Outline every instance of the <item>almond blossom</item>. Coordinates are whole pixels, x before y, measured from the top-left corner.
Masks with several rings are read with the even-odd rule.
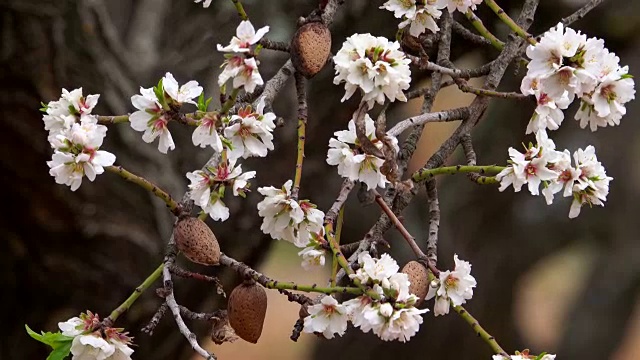
[[[197,98],[202,93],[203,89],[201,86],[199,86],[197,81],[192,80],[181,86],[180,86],[171,73],[167,72],[163,78],[162,82],[164,90],[169,97],[179,104],[186,103],[190,103],[196,106],[196,103],[193,99]]]
[[[145,89],[141,87],[140,90],[141,95],[133,95],[131,98],[132,103],[138,111],[131,114],[129,118],[131,127],[137,131],[144,132],[142,138],[146,143],[150,143],[159,137],[158,150],[165,155],[169,149],[173,150],[175,147],[172,136],[168,129],[167,125],[170,120],[163,110],[162,106],[152,88]]]
[[[131,343],[131,338],[120,329],[108,327],[103,328],[98,315],[90,312],[81,314],[80,317],[74,317],[64,322],[59,322],[58,325],[63,336],[72,337],[70,351],[73,360],[131,360],[131,354],[135,351],[129,346]]]
[[[275,114],[269,112],[264,114],[264,98],[261,98],[257,105],[255,113],[251,106],[240,109],[237,114],[232,116],[228,121],[228,125],[224,131],[225,137],[230,141],[230,148],[228,153],[229,159],[233,159],[253,157],[265,157],[269,151],[274,149],[272,132],[275,128]]]
[[[260,216],[264,218],[260,229],[266,234],[269,234],[273,239],[289,241],[300,248],[305,248],[314,237],[318,233],[322,231],[322,222],[324,218],[324,213],[316,208],[316,206],[307,200],[302,200],[299,202],[291,196],[292,181],[288,180],[280,190],[274,187],[264,187],[258,188],[258,192],[266,197],[264,200],[257,204]]]
[[[342,336],[347,328],[347,323],[348,319],[346,309],[344,305],[338,303],[336,299],[328,295],[323,297],[319,304],[309,306],[307,310],[309,314],[304,320],[304,326],[303,331],[309,333],[322,333],[323,336],[328,339],[332,339],[336,334]]]
[[[432,1],[422,2],[418,2],[415,0],[389,0],[383,4],[380,8],[394,12],[394,17],[404,19],[398,26],[401,30],[409,25],[409,34],[415,37],[417,37],[428,29],[434,33],[439,30],[435,20],[439,19],[441,15],[441,11]]]
[[[303,260],[301,264],[305,270],[309,271],[318,267],[323,267],[325,264],[325,259],[326,251],[320,248],[319,250],[316,246],[309,246],[298,252],[298,255],[302,257]]]
[[[409,66],[410,61],[400,49],[400,43],[392,42],[383,37],[375,37],[369,34],[354,34],[346,40],[334,59],[336,75],[334,79],[334,84],[345,82],[345,94],[341,101],[347,100],[354,94],[356,90],[360,89],[363,95],[362,101],[367,103],[370,109],[376,103],[383,104],[386,98],[393,102],[394,100],[407,101],[403,91],[408,89],[411,79]]]
[[[373,155],[362,153],[359,146],[356,133],[355,121],[353,118],[348,124],[348,130],[338,131],[334,133],[335,139],[331,138],[329,144],[330,149],[328,150],[326,162],[330,165],[334,165],[338,166],[338,174],[353,181],[360,181],[365,183],[368,189],[374,189],[378,187],[384,188],[389,182],[384,174],[381,173],[380,168],[384,164],[384,160]],[[374,144],[377,148],[382,149],[383,144],[375,135],[375,126],[373,121],[368,114],[365,114],[365,134]],[[394,137],[387,137],[397,153],[397,139]]]
[[[483,0],[436,0],[435,3],[439,8],[444,8],[446,7],[449,12],[453,14],[456,10],[464,14],[469,10],[476,10],[476,5],[481,4]]]
[[[194,0],[195,3],[198,3],[202,2],[203,6],[203,8],[208,8],[210,5],[212,1],[213,0]]]
[[[217,124],[219,120],[217,116],[206,114],[202,119],[198,120],[198,125],[192,135],[192,141],[195,146],[199,146],[202,148],[209,146],[219,153],[223,151],[223,146],[221,138],[218,132]]]
[[[217,221],[224,221],[228,219],[230,214],[228,209],[223,200],[225,193],[227,187],[231,186],[232,190],[234,196],[240,196],[244,197],[249,185],[248,181],[256,176],[256,171],[243,172],[240,164],[236,165],[236,160],[230,160],[227,162],[219,164],[217,168],[208,168],[207,171],[198,170],[185,174],[191,183],[188,187],[190,191],[190,199],[214,220]]]
[[[246,20],[239,24],[236,30],[236,36],[233,37],[229,45],[225,47],[219,44],[217,46],[217,50],[223,52],[236,52],[240,53],[245,52],[249,52],[251,45],[256,44],[269,30],[269,26],[262,27],[256,32],[250,21]]]
[[[437,316],[447,314],[450,308],[450,303],[454,306],[458,306],[463,304],[473,296],[473,289],[477,284],[475,278],[470,275],[471,269],[471,264],[466,261],[460,260],[456,254],[454,257],[455,267],[453,271],[441,271],[438,280],[434,280],[430,286],[426,299],[427,300],[435,297],[434,315]]]
[[[574,153],[574,160],[576,164],[576,172],[579,174],[573,186],[573,201],[570,209],[569,218],[576,218],[580,213],[581,208],[584,204],[604,206],[609,190],[609,182],[614,179],[606,175],[605,169],[597,159],[594,146],[588,146],[585,150],[579,149]]]

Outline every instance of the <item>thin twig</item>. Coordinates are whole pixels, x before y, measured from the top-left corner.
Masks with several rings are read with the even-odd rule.
[[[284,42],[276,41],[265,38],[261,38],[263,39],[259,40],[258,44],[262,46],[263,48],[278,51],[287,52],[287,54],[290,50],[290,47],[288,43]]]
[[[438,234],[440,222],[440,211],[436,179],[430,179],[425,184],[428,204],[429,224],[427,242],[427,251],[426,255],[430,263],[437,264],[437,256]]]
[[[572,23],[581,19],[593,9],[602,3],[605,0],[591,0],[579,9],[572,14],[567,17],[563,18],[561,22],[566,26],[570,25]]]
[[[164,301],[157,310],[153,317],[145,327],[141,329],[141,331],[146,333],[151,336],[153,332],[168,309],[168,305]]]
[[[413,126],[420,125],[431,122],[442,122],[460,120],[467,118],[469,115],[469,107],[463,107],[437,112],[424,114],[411,117],[402,121],[397,124],[387,132],[387,135],[396,137],[406,130]]]
[[[295,79],[298,107],[297,116],[298,114],[297,135],[297,155],[295,169],[295,173],[291,195],[292,198],[297,200],[299,192],[302,175],[303,164],[305,155],[306,129],[308,111],[307,104],[306,81],[304,76],[298,72],[294,74]]]

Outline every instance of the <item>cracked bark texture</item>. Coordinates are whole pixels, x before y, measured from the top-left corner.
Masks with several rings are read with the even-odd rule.
[[[215,43],[227,43],[239,21],[230,1],[215,1],[207,11],[187,0],[138,1],[30,0],[2,0],[1,8],[0,88],[0,160],[6,212],[0,219],[0,270],[3,334],[0,344],[0,358],[36,359],[45,357],[46,347],[36,346],[23,330],[26,322],[35,329],[53,330],[58,322],[89,308],[106,317],[158,264],[173,220],[161,202],[112,174],[100,175],[94,184],[86,181],[75,194],[48,175],[49,149],[38,109],[40,101],[58,99],[61,87],[102,94],[96,114],[122,114],[132,110],[129,99],[141,86],[150,87],[168,70],[181,82],[195,78],[215,100],[216,79],[223,56],[215,51]],[[451,266],[453,253],[472,261],[479,286],[468,308],[507,349],[521,349],[527,346],[518,335],[512,318],[514,284],[536,261],[571,243],[586,242],[601,250],[589,285],[566,321],[569,325],[559,349],[531,349],[558,352],[559,358],[606,359],[618,345],[638,291],[640,266],[632,255],[638,253],[634,215],[640,210],[629,194],[637,194],[638,176],[624,165],[638,163],[634,148],[639,126],[632,121],[640,112],[638,103],[632,103],[621,127],[603,129],[594,134],[579,130],[569,114],[555,140],[570,149],[592,143],[614,180],[607,208],[585,211],[577,221],[567,221],[565,203],[547,207],[541,199],[533,199],[525,194],[497,193],[496,188],[475,186],[462,175],[437,182],[441,209],[438,253],[442,268]],[[426,351],[434,358],[489,359],[489,350],[455,315],[434,319],[428,314],[418,337],[407,344],[383,343],[372,335],[350,330],[344,338],[323,343],[316,351],[316,358],[423,358]],[[358,105],[356,98],[340,105],[341,92],[332,83],[332,70],[326,68],[308,83],[310,120],[307,129],[306,156],[300,197],[315,200],[321,209],[328,209],[340,189],[341,179],[324,162],[329,137],[334,131],[343,129]],[[192,146],[188,129],[171,125],[177,149],[165,157],[126,125],[111,126],[104,148],[116,153],[119,164],[156,182],[176,198],[182,197],[186,184],[185,173],[201,166],[211,154]],[[117,322],[136,335],[136,359],[188,359],[193,352],[168,317],[162,320],[151,338],[139,331],[151,318],[161,302],[150,290]],[[285,126],[276,130],[276,149],[266,161],[255,159],[245,162],[247,169],[259,171],[254,187],[280,184],[293,177],[295,158],[296,101],[292,78],[280,94],[274,94],[274,112],[285,119]],[[473,134],[478,163],[504,163],[507,148],[520,143],[532,108],[500,100]],[[271,242],[261,234],[255,207],[258,197],[252,193],[246,202],[230,202],[231,220],[212,224],[224,252],[249,265],[260,263]],[[614,0],[575,25],[593,36],[605,37],[609,47],[634,69],[640,68],[639,24],[628,19],[620,29],[610,29],[609,23],[625,17],[624,7],[639,4]],[[352,0],[339,9],[332,28],[334,54],[346,36],[367,31],[394,38],[396,19],[365,0]],[[315,2],[255,1],[245,5],[255,26],[272,25],[269,39],[287,42],[295,30],[295,20],[313,9]],[[212,311],[222,304],[214,289],[196,281],[176,280],[176,296],[180,303],[196,311]],[[362,208],[353,195],[348,201],[344,242],[360,240],[380,214],[375,207]],[[532,32],[540,33],[573,11],[554,2],[542,1]],[[416,199],[403,214],[416,239],[427,239],[426,200]],[[287,61],[284,53],[262,50],[261,72],[266,81]],[[408,259],[408,251],[393,229],[386,234],[398,259]],[[469,50],[455,34],[452,47],[452,61]],[[489,10],[480,6],[480,14],[487,26],[497,24]],[[221,276],[228,290],[236,279],[230,272]],[[400,118],[391,106],[388,129]],[[517,89],[518,81],[509,81],[499,88]],[[196,333],[206,337],[208,328],[195,326]],[[495,57],[495,49],[480,50],[482,54]],[[502,26],[493,32],[505,40]]]

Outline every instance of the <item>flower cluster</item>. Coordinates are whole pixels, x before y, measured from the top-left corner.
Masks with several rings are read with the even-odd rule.
[[[309,315],[304,320],[304,327],[303,331],[311,333],[321,333],[327,338],[331,339],[336,334],[342,336],[346,330],[348,321],[366,333],[371,331],[385,341],[397,340],[405,343],[418,332],[420,325],[423,321],[421,314],[425,313],[429,309],[418,309],[413,306],[418,300],[417,296],[409,293],[409,285],[408,275],[399,272],[399,267],[395,260],[387,254],[383,254],[380,259],[374,259],[367,253],[363,253],[359,258],[360,267],[355,274],[350,275],[351,279],[356,279],[363,285],[371,287],[373,294],[366,294],[339,304],[332,296],[325,296],[320,303],[308,308]]]
[[[45,129],[49,131],[48,141],[54,150],[52,160],[47,162],[50,169],[50,175],[54,176],[56,183],[68,185],[73,192],[78,189],[85,175],[91,182],[95,180],[96,175],[103,174],[105,166],[111,166],[115,161],[115,155],[99,149],[102,144],[108,128],[98,124],[98,118],[90,113],[97,103],[100,95],[89,95],[84,98],[81,87],[70,92],[63,88],[60,100],[50,102],[42,109],[46,113],[43,117]]]
[[[415,37],[417,37],[428,29],[435,34],[439,29],[435,21],[439,19],[442,13],[440,10],[443,6],[438,6],[438,1],[404,0],[389,0],[379,8],[388,10],[393,12],[395,17],[403,20],[398,26],[401,30],[409,25],[409,34]]]
[[[70,319],[65,322],[57,323],[63,335],[72,338],[73,338],[70,351],[73,356],[72,360],[92,359],[99,360],[130,360],[134,350],[129,346],[132,339],[122,332],[123,329],[101,327],[98,315],[88,311],[87,313]]]
[[[407,101],[403,91],[409,88],[411,77],[409,66],[410,61],[401,50],[398,42],[391,42],[383,37],[375,37],[369,34],[355,34],[347,38],[334,58],[336,76],[334,80],[334,84],[345,82],[345,94],[341,101],[349,99],[359,88],[363,95],[362,101],[367,102],[370,108],[376,103],[383,104],[386,96],[392,102],[396,100]]]
[[[146,143],[150,143],[159,137],[158,150],[162,153],[166,154],[169,149],[175,149],[175,144],[167,126],[172,117],[166,112],[170,110],[175,111],[179,110],[182,103],[187,103],[196,104],[193,100],[202,94],[203,89],[197,82],[192,80],[181,86],[180,86],[171,73],[166,73],[157,86],[153,88],[140,88],[140,95],[132,95],[131,100],[133,105],[138,110],[130,115],[130,124],[133,129],[137,131],[144,132],[142,138]]]
[[[324,217],[324,213],[316,208],[316,206],[307,200],[298,201],[291,196],[292,181],[288,180],[280,189],[273,187],[264,187],[258,188],[258,192],[265,196],[264,200],[257,204],[258,212],[263,219],[261,229],[265,234],[269,234],[273,239],[289,241],[301,249],[310,246],[317,237],[318,232],[323,236],[323,229],[322,225]]]
[[[426,300],[428,300],[435,297],[434,314],[436,316],[448,314],[450,309],[450,305],[457,306],[464,304],[468,300],[472,298],[473,294],[473,289],[477,284],[475,278],[470,274],[471,270],[471,264],[466,261],[460,260],[456,254],[454,257],[455,266],[453,271],[441,271],[437,280],[433,280],[430,285]]]
[[[186,176],[192,182],[189,186],[190,193],[190,197],[194,202],[198,206],[214,220],[219,221],[226,221],[229,217],[229,211],[222,199],[224,198],[226,187],[231,187],[234,196],[240,196],[245,197],[245,193],[248,189],[250,185],[247,181],[255,177],[256,171],[242,172],[241,164],[236,166],[236,159],[226,162],[221,162],[217,168],[207,168],[205,171],[199,170],[192,172],[188,172]]]
[[[265,157],[268,151],[274,149],[272,133],[276,126],[274,121],[276,118],[275,114],[270,112],[264,113],[264,98],[261,98],[258,103],[254,112],[250,105],[239,110],[237,114],[222,120],[225,124],[224,135],[228,141],[229,152],[228,153],[229,159],[237,159],[241,157],[245,159],[249,157]]]
[[[523,352],[518,352],[517,351],[515,355],[511,355],[507,357],[502,355],[493,355],[492,360],[555,360],[556,355],[550,354],[541,354],[536,356],[534,355],[530,355],[528,350],[524,350]]]
[[[581,101],[580,107],[575,116],[583,129],[588,125],[593,132],[599,127],[618,125],[622,116],[626,113],[625,104],[635,98],[634,81],[628,73],[628,66],[619,66],[619,57],[605,48],[603,39],[590,38],[570,28],[565,28],[561,23],[546,33],[536,45],[530,45],[526,52],[530,60],[527,75],[522,81],[521,90],[523,94],[536,96],[538,106],[527,128],[527,133],[531,133],[544,129],[556,130],[564,119],[563,111],[577,98]]]
[[[539,187],[542,182],[543,186],[542,193],[545,197],[547,204],[551,204],[556,193],[563,191],[564,197],[573,196],[573,201],[570,209],[569,218],[576,218],[579,214],[583,204],[604,206],[609,190],[609,182],[613,179],[606,175],[605,169],[597,159],[594,146],[589,146],[585,149],[579,149],[572,155],[576,164],[571,165],[571,153],[567,150],[557,151],[554,142],[548,138],[545,131],[538,131],[536,135],[537,145],[530,144],[523,154],[513,148],[509,149],[511,164],[496,176],[501,185],[499,190],[503,191],[511,184],[515,191],[519,192],[522,186],[526,184],[531,195],[540,195]]]
[[[335,138],[330,139],[327,157],[327,163],[330,165],[338,165],[338,174],[353,181],[360,181],[365,183],[369,189],[374,189],[378,186],[384,188],[388,181],[385,175],[381,173],[380,168],[384,164],[384,160],[373,155],[364,153],[360,148],[356,133],[355,118],[348,123],[348,130],[338,131],[334,133]],[[375,124],[368,114],[365,114],[365,134],[380,150],[384,144],[375,136]],[[398,152],[397,141],[396,137],[388,137],[389,142],[394,146],[396,153]]]
[[[262,27],[256,31],[250,21],[246,20],[240,23],[236,30],[236,36],[233,37],[229,45],[225,47],[219,44],[217,46],[218,51],[224,52],[230,54],[225,54],[226,59],[223,64],[224,68],[218,79],[219,86],[223,86],[229,79],[233,79],[233,89],[244,87],[245,92],[252,93],[258,85],[263,85],[263,80],[258,70],[258,63],[252,50],[251,46],[257,43],[269,30],[269,26]]]

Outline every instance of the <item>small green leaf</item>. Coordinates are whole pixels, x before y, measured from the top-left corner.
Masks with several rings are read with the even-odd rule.
[[[49,107],[48,104],[48,103],[41,102],[41,104],[42,108],[38,109],[42,112],[45,113],[47,112]]]
[[[69,356],[72,344],[72,343],[73,342],[69,341],[62,344],[58,347],[54,349],[53,350],[49,355],[46,360],[61,360],[65,359]]]
[[[42,332],[39,334],[32,330],[29,326],[25,324],[25,328],[28,334],[34,339],[49,346],[53,349],[49,356],[48,355],[47,360],[63,360],[69,355],[72,343],[73,337],[66,336],[58,332],[54,333],[48,332]]]
[[[545,352],[544,352],[540,354],[534,359],[536,360],[540,360],[546,355],[548,354]]]
[[[620,80],[626,79],[633,78],[633,75],[629,74],[623,74],[622,76],[621,74]]]
[[[206,111],[206,107],[205,109],[204,106],[204,92],[202,92],[198,98],[197,103],[197,107],[199,111],[205,111]]]

